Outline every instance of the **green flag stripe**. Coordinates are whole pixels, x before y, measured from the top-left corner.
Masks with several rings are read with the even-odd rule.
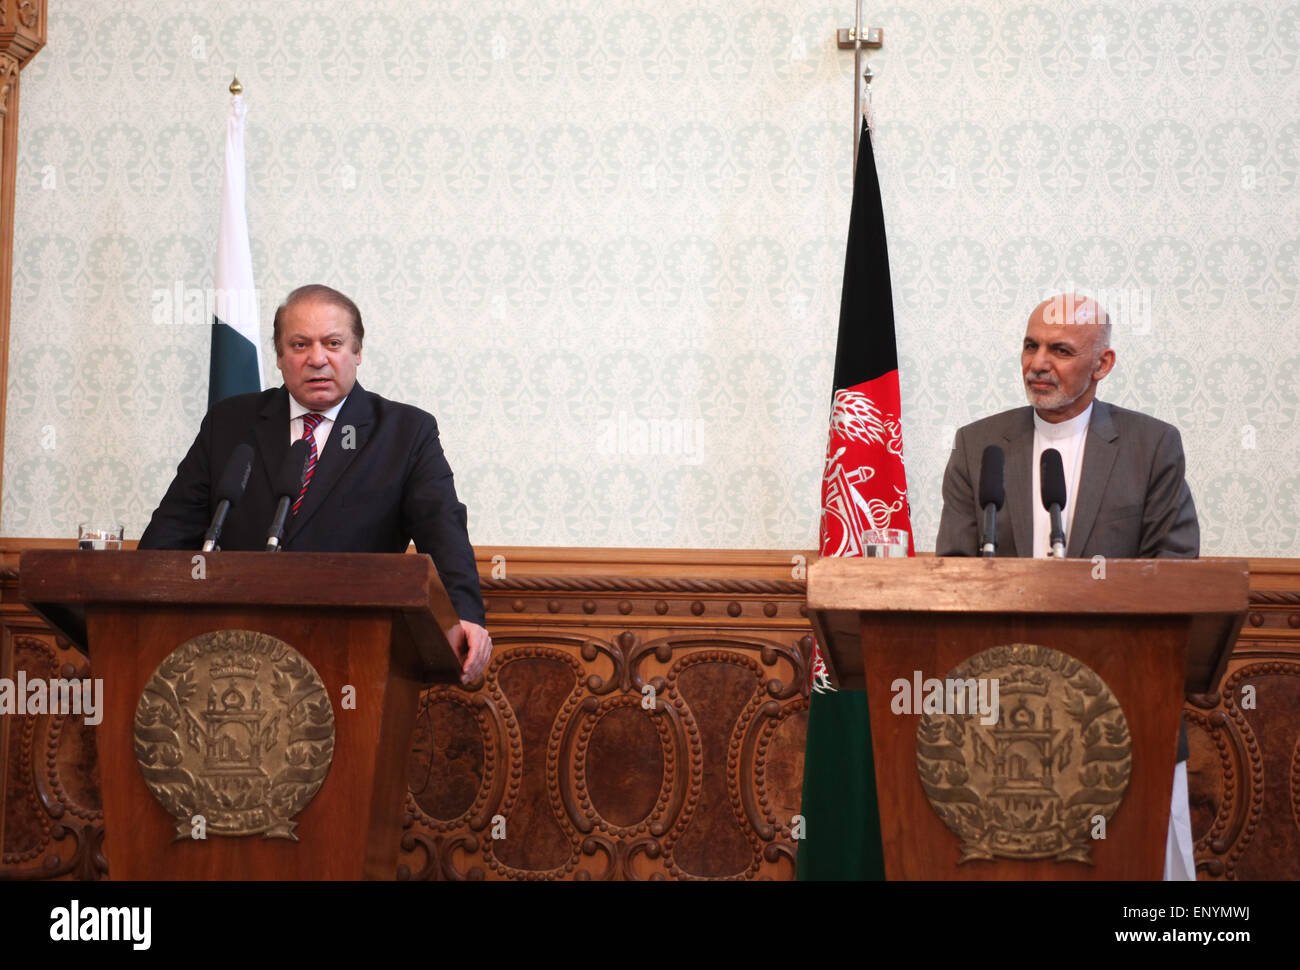
[[[230,396],[261,391],[261,386],[257,363],[257,349],[249,339],[230,326],[214,318],[211,343],[208,406]]]
[[[797,849],[797,879],[802,880],[881,880],[885,878],[866,691],[843,691],[812,694],[805,749],[807,761],[802,796],[805,835]]]

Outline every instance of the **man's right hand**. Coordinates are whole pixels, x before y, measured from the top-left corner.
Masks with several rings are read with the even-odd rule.
[[[478,679],[482,674],[491,658],[492,648],[492,640],[486,628],[470,621],[462,620],[448,632],[448,639],[453,651],[461,663],[463,671],[461,681],[463,685],[467,685]]]

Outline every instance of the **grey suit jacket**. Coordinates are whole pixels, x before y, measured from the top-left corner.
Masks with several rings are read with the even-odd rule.
[[[1088,558],[1099,555],[1115,558],[1196,558],[1199,553],[1199,528],[1193,500],[1185,478],[1185,460],[1178,429],[1153,417],[1096,400],[1087,435],[1077,495],[1066,498],[1076,503],[1066,549],[1067,557]],[[1032,495],[1033,408],[1026,406],[981,419],[959,429],[943,480],[943,508],[936,546],[937,556],[978,556],[980,521],[977,492],[983,448],[991,444],[1002,446],[1005,456],[1005,504],[998,516],[998,555],[1031,557],[1033,536],[1033,507],[1038,498]]]

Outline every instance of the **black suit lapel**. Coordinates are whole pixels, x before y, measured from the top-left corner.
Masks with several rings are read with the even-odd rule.
[[[1067,545],[1067,557],[1078,558],[1093,529],[1100,506],[1118,451],[1118,433],[1114,426],[1109,405],[1094,399],[1093,410],[1085,440],[1085,449],[1074,513]]]
[[[366,444],[375,413],[371,395],[357,383],[353,388],[336,418],[323,451],[318,457],[317,464],[302,505],[297,515],[293,516],[286,530],[285,546],[307,525]]]
[[[1003,549],[1021,557],[1033,556],[1033,524],[1032,467],[1034,436],[1032,408],[1026,407],[1015,411],[1015,423],[1005,432],[1005,474],[1006,506],[1010,514],[1012,549],[1008,551],[1004,541]]]
[[[255,429],[255,435],[262,466],[271,492],[274,497],[275,480],[289,449],[289,396],[286,388],[282,386],[267,401],[260,410]]]

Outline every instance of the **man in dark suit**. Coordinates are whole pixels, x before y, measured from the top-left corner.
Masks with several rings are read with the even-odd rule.
[[[464,684],[479,677],[492,652],[473,550],[468,540],[466,507],[457,500],[452,473],[441,449],[435,418],[426,412],[366,391],[356,381],[364,333],[359,310],[349,298],[327,286],[309,285],[293,291],[275,314],[274,341],[284,387],[224,399],[212,407],[140,541],[140,549],[199,549],[215,508],[214,489],[232,452],[242,443],[254,444],[257,457],[243,497],[230,512],[219,541],[226,550],[262,550],[278,498],[273,485],[293,440],[306,439],[313,457],[307,484],[294,503],[280,548],[295,551],[377,552],[401,553],[413,539],[419,552],[430,555],[461,621],[448,635],[462,662]]]
[[[943,481],[943,508],[936,546],[937,556],[978,556],[980,511],[976,491],[984,447],[997,444],[1005,454],[1005,504],[999,517],[998,556],[1050,556],[1050,532],[1039,496],[1039,456],[1047,447],[1061,451],[1067,484],[1067,506],[1064,511],[1067,557],[1156,558],[1196,558],[1199,553],[1199,529],[1194,503],[1184,476],[1185,463],[1179,430],[1153,417],[1096,400],[1096,386],[1115,366],[1108,315],[1095,301],[1071,293],[1046,300],[1031,313],[1022,346],[1022,374],[1029,405],[985,418],[958,429]],[[1185,730],[1181,728],[1166,859],[1166,879],[1195,879],[1185,765],[1188,754]]]

